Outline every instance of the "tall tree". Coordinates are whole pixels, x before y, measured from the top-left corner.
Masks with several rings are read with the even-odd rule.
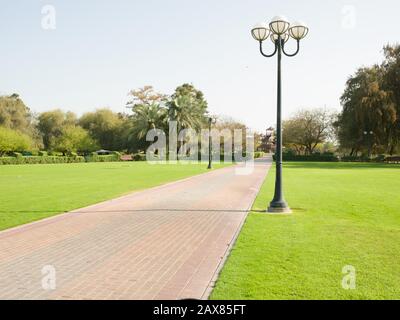
[[[331,111],[325,109],[317,108],[318,109],[300,110],[289,119],[283,122],[283,142],[285,146],[293,148],[299,153],[312,154],[318,145],[325,142],[332,137],[332,124],[335,118],[335,114]]]
[[[152,86],[146,86],[137,90],[133,90],[128,94],[131,96],[131,100],[127,103],[127,107],[131,109],[134,114],[130,117],[132,126],[129,130],[128,139],[128,149],[132,151],[143,151],[151,144],[146,139],[147,132],[152,129],[166,129],[167,111],[164,106],[167,96],[163,94],[155,92]]]
[[[394,128],[397,116],[396,107],[393,102],[391,93],[383,88],[383,79],[385,76],[383,69],[376,64],[372,67],[359,69],[354,76],[350,77],[346,84],[346,88],[344,93],[341,98],[343,109],[336,124],[338,131],[338,137],[342,148],[351,149],[351,155],[360,151],[366,152],[370,146],[371,142],[365,137],[364,132],[373,132],[373,144],[379,149],[380,145],[383,149],[382,152],[387,152],[391,143],[393,142]]]
[[[92,138],[97,141],[103,149],[113,150],[117,150],[121,145],[121,135],[123,129],[127,129],[125,120],[124,116],[113,112],[109,109],[100,109],[93,112],[85,113],[78,121],[79,125],[88,131]]]
[[[51,144],[54,139],[59,137],[62,133],[63,128],[67,126],[73,126],[77,123],[77,118],[75,114],[71,112],[64,112],[58,109],[50,111],[44,112],[39,115],[38,120],[37,127],[42,135],[44,147],[47,150],[53,149]]]
[[[94,140],[90,136],[87,131],[79,126],[71,125],[67,125],[61,128],[61,134],[58,136],[53,138],[52,145],[54,150],[62,152],[65,155],[73,152],[86,153],[94,151],[99,148]]]
[[[382,65],[385,74],[382,85],[384,89],[388,91],[390,94],[396,109],[396,119],[389,130],[391,134],[390,138],[389,153],[394,153],[397,147],[397,151],[400,152],[400,45],[396,45],[392,46],[388,45],[384,47],[384,51],[385,59]]]
[[[37,132],[35,132],[34,123],[34,117],[31,111],[25,104],[21,99],[18,94],[14,94],[7,96],[0,96],[0,126],[11,129],[19,131],[30,136],[34,139],[38,138],[37,137]]]
[[[198,131],[207,124],[207,107],[208,105],[203,93],[190,84],[184,84],[176,88],[175,93],[171,97],[167,104],[168,110],[168,116],[170,121],[177,121],[178,131],[188,128],[191,128]]]

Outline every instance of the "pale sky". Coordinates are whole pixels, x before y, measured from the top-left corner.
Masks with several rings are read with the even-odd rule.
[[[36,112],[59,108],[80,114],[102,107],[108,107],[117,112],[124,112],[128,90],[152,84],[155,89],[164,93],[172,93],[175,87],[185,82],[192,83],[205,93],[211,113],[228,115],[244,122],[253,129],[262,130],[276,122],[276,58],[265,59],[259,54],[257,42],[250,35],[250,28],[258,22],[268,22],[274,15],[286,15],[291,21],[304,20],[310,27],[309,37],[302,41],[302,49],[297,57],[283,59],[283,112],[286,117],[299,108],[318,107],[340,108],[339,98],[343,91],[346,80],[358,67],[382,61],[383,44],[400,42],[399,0],[324,0],[281,0],[277,1],[255,0],[102,0],[45,0],[0,0],[0,94],[19,93],[27,105]],[[41,11],[45,5],[52,5],[55,10],[55,29],[42,28],[44,15]],[[272,50],[272,42],[266,41],[266,51]]]

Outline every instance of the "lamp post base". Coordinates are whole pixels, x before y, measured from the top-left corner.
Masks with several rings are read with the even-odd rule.
[[[276,202],[278,203],[271,202],[269,208],[268,206],[267,212],[271,214],[288,214],[292,213],[292,211],[286,202]]]
[[[285,208],[273,208],[269,207],[266,212],[266,213],[271,214],[291,214],[292,212],[292,211],[289,207]]]

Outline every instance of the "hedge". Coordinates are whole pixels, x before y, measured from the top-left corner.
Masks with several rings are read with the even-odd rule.
[[[115,162],[120,161],[121,156],[120,155],[120,154],[101,155],[96,154],[98,153],[93,153],[89,156],[85,157],[86,162]]]
[[[75,157],[59,156],[30,156],[26,157],[20,156],[15,157],[0,157],[0,165],[6,165],[29,164],[48,164],[71,163],[80,163],[85,162],[85,158],[80,156]]]
[[[308,162],[306,161],[315,162],[338,162],[339,158],[336,156],[332,154],[322,154],[302,155],[296,155],[289,153],[283,153],[283,161],[301,161]],[[275,159],[275,154],[273,157],[274,161]]]

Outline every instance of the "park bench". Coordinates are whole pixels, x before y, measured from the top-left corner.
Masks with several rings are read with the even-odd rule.
[[[387,157],[385,160],[385,162],[390,163],[400,163],[400,156],[393,156],[391,157]]]
[[[134,160],[132,155],[122,155],[120,159],[122,160],[120,161],[132,161]]]

